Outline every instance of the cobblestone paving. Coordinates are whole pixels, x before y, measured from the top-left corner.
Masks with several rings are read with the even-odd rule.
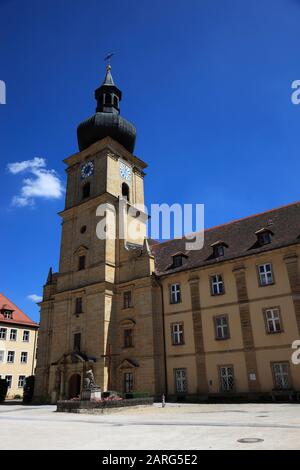
[[[169,404],[164,408],[157,404],[152,407],[133,409],[126,409],[106,415],[95,415],[64,413],[55,413],[56,406],[23,406],[19,404],[2,404],[0,408],[0,449],[181,449],[300,449],[300,404],[215,404],[211,405]],[[262,442],[240,443],[238,439],[251,439],[253,438],[262,439]]]

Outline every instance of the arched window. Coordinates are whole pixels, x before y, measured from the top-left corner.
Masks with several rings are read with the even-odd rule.
[[[129,187],[126,183],[122,183],[122,196],[128,200],[128,201],[130,200],[129,195],[130,197],[130,191]]]
[[[90,195],[90,184],[89,182],[85,184],[82,189],[82,199],[88,198]]]
[[[105,95],[105,104],[111,104],[111,95],[107,93]]]
[[[114,94],[113,103],[115,107],[118,107],[118,103],[119,105],[118,101],[118,97],[115,95]]]

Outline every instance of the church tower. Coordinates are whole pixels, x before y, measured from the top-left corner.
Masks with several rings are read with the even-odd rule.
[[[62,225],[59,271],[53,274],[50,268],[41,305],[41,313],[36,374],[35,401],[52,402],[80,395],[83,377],[88,369],[93,369],[96,382],[103,390],[115,390],[124,392],[139,391],[148,392],[152,395],[159,395],[164,392],[164,349],[162,312],[160,288],[154,277],[154,260],[149,248],[146,236],[146,215],[143,210],[144,200],[144,180],[146,163],[133,154],[136,136],[136,128],[120,115],[120,104],[122,93],[115,84],[108,64],[103,84],[94,92],[97,103],[96,113],[80,124],[77,130],[79,152],[66,158],[67,186],[65,208],[60,214]],[[132,230],[126,230],[129,224]]]

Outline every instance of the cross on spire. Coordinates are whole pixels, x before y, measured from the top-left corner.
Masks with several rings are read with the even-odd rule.
[[[104,59],[105,62],[106,60],[107,64],[107,69],[108,67],[111,68],[111,58],[113,57],[114,53],[107,53]]]

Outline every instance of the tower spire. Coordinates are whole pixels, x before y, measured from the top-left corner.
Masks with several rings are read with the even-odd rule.
[[[78,125],[77,131],[78,143],[80,151],[85,149],[94,143],[108,136],[115,140],[125,147],[130,152],[133,154],[136,136],[136,130],[133,124],[120,116],[120,102],[122,98],[122,93],[115,84],[111,72],[111,65],[109,61],[106,66],[106,70],[104,79],[101,85],[95,91],[95,98],[97,102],[96,113]],[[113,54],[108,54],[105,58],[108,62]]]
[[[111,65],[109,64],[107,64],[106,69],[106,74],[102,85],[115,86],[111,72]]]
[[[106,67],[106,72],[104,80],[102,84],[95,92],[95,97],[97,101],[97,105],[96,112],[110,113],[115,114],[119,114],[120,109],[119,108],[119,102],[121,101],[122,95],[121,91],[117,87],[114,82],[111,72],[111,66],[109,62]]]

